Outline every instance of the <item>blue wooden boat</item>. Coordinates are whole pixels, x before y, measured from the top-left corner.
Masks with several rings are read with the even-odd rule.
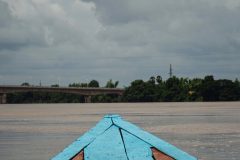
[[[96,126],[91,129],[67,147],[61,152],[51,159],[53,160],[198,160],[194,157],[174,146],[168,143],[130,123],[124,120],[118,115],[106,115],[103,119],[98,122]]]

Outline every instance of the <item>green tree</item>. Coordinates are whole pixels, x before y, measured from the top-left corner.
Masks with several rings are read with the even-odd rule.
[[[188,96],[188,100],[191,101],[202,101],[203,99],[203,97],[201,95],[201,88],[203,81],[203,80],[199,78],[195,78],[191,80],[189,80],[189,85]]]
[[[145,82],[142,80],[134,80],[129,87],[125,88],[125,91],[123,95],[123,101],[134,102],[150,102],[157,101],[157,97],[155,84],[151,80],[146,82]]]
[[[118,86],[119,82],[120,81],[117,81],[113,82],[111,78],[106,84],[105,87],[108,88],[116,88]]]
[[[52,85],[50,86],[52,87],[59,87],[59,84],[54,84]]]
[[[154,84],[155,84],[156,80],[154,76],[151,76],[148,82]]]
[[[201,86],[200,93],[201,91],[201,96],[203,97],[203,101],[217,101],[219,96],[218,88],[216,84],[213,76],[211,75],[207,76],[206,75]]]
[[[81,84],[79,83],[73,83],[68,85],[70,86],[68,87],[81,87]]]
[[[88,87],[92,87],[97,88],[99,87],[99,82],[96,80],[91,80],[88,85]]]
[[[162,82],[162,78],[159,74],[156,78],[156,82],[159,84],[163,83]]]
[[[224,80],[217,80],[216,83],[218,94],[219,97],[218,98],[219,101],[235,101],[239,99],[239,89],[237,85],[233,82],[230,80],[222,79]]]
[[[29,86],[31,85],[27,82],[25,82],[20,85],[22,86]]]
[[[188,93],[187,79],[180,78],[180,79],[175,76],[174,76],[170,78],[165,82],[166,91],[165,89],[164,101],[187,101]]]
[[[129,87],[125,88],[125,91],[123,95],[123,100],[129,102],[140,102],[144,101],[145,97],[144,92],[145,88],[144,90],[145,82],[142,80],[136,80],[132,82],[131,81],[131,85]]]
[[[73,84],[69,84],[69,87],[88,87],[88,83],[71,83]]]

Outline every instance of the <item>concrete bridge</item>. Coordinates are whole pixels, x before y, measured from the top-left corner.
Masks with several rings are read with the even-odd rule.
[[[64,93],[69,93],[83,95],[85,100],[85,103],[90,103],[91,101],[91,96],[103,94],[113,94],[122,95],[124,91],[124,89],[116,88],[87,88],[69,87],[55,87],[37,86],[18,86],[0,85],[0,104],[8,103],[7,102],[7,95],[8,93],[27,92],[45,92]]]

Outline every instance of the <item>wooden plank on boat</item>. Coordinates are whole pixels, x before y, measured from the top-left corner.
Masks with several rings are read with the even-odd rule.
[[[153,160],[152,156],[152,152],[150,148],[151,146],[145,142],[133,135],[123,130],[121,130],[123,139],[124,141],[125,146],[128,158],[130,159],[128,160]]]
[[[70,159],[78,153],[86,146],[90,143],[98,136],[102,134],[109,128],[112,126],[112,122],[111,118],[103,118],[102,120],[98,122],[96,126],[91,129],[82,136],[80,137],[75,141],[67,147],[61,152],[59,154],[52,158],[52,160],[68,160]]]
[[[140,139],[144,141],[150,145],[156,148],[160,151],[172,157],[177,160],[197,160],[196,158],[181,150],[174,146],[159,138],[147,132],[132,124],[126,121],[122,120],[122,118],[114,118],[113,121],[114,125],[115,125],[124,130],[134,135]]]
[[[152,152],[154,159],[155,160],[176,160],[171,157],[161,152],[155,148],[153,147],[151,147]]]
[[[72,160],[84,160],[84,153],[82,149],[78,154],[71,159]]]
[[[139,160],[137,159],[146,160],[198,160],[196,158],[183,151],[161,139],[151,134],[128,122],[123,120],[120,116],[116,115],[106,115],[95,127],[91,129],[82,136],[75,141],[56,156],[51,159],[54,160],[116,160]]]
[[[103,134],[99,136],[90,144],[84,149],[84,160],[127,160],[126,152],[125,151],[124,146],[119,130],[119,128],[115,126],[113,126],[110,128]]]

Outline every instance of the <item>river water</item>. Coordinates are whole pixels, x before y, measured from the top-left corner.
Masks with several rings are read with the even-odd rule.
[[[96,124],[105,114],[112,113],[120,114],[123,118],[137,125],[189,153],[199,158],[199,160],[239,160],[240,150],[240,102],[226,102],[222,103],[125,103],[93,104],[0,104],[0,159],[11,160],[40,160],[49,159],[60,151],[77,138]]]

